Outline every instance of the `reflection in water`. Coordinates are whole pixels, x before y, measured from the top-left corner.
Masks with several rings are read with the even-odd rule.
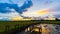
[[[29,26],[28,28],[25,29],[25,32],[31,31],[30,30]]]
[[[31,26],[25,29],[25,31],[18,33],[21,34],[60,34],[60,25],[52,24],[38,24],[36,25],[32,26],[34,27]]]

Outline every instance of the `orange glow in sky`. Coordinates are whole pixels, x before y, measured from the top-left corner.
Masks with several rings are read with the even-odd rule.
[[[48,13],[48,10],[44,9],[42,10],[41,10],[35,13],[38,15],[41,14],[41,15],[44,14]]]

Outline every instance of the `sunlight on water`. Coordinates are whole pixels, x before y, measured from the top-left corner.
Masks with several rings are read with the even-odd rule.
[[[31,31],[30,30],[29,26],[28,28],[25,29],[25,32]]]
[[[38,32],[40,30],[37,28],[35,28],[34,31]]]
[[[37,33],[42,34],[60,34],[60,25],[52,24],[37,24],[39,25],[34,25],[34,27],[31,26],[25,29],[22,33],[23,34],[23,33],[26,34],[39,34]],[[19,34],[21,34],[20,32]]]

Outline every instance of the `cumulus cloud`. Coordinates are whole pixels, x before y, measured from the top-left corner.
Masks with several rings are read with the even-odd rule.
[[[23,5],[19,6],[17,5],[19,4],[15,4],[5,3],[0,3],[0,20],[16,20],[20,19],[19,20],[23,18],[24,17],[21,17],[22,12],[27,11],[29,7],[30,8],[32,5],[32,1],[30,0],[26,0],[28,1],[24,1]],[[11,1],[10,0],[10,2],[11,2]],[[3,18],[4,18],[5,19],[3,19]]]
[[[22,6],[19,7],[18,4],[14,4],[4,3],[0,3],[0,13],[7,13],[12,11],[7,10],[5,9],[12,9],[12,8],[16,10],[16,12],[20,13],[20,14],[25,11],[27,11],[27,7],[28,8],[32,6],[32,1],[28,0],[24,2]],[[10,2],[11,2],[11,1],[10,0]],[[8,7],[9,8],[7,8],[7,7]]]

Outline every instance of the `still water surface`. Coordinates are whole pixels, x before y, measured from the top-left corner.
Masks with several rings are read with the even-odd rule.
[[[19,34],[60,34],[60,25],[54,24],[36,24],[38,25],[34,25],[27,28],[23,31],[18,33]]]

